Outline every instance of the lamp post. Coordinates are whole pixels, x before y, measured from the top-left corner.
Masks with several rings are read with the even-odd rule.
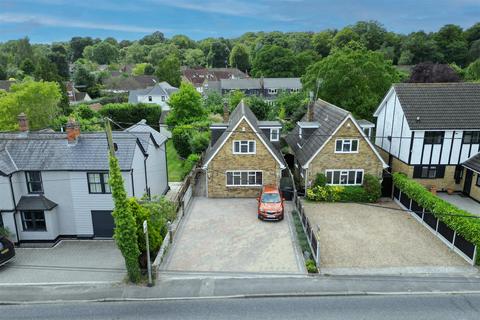
[[[147,260],[148,281],[148,287],[152,287],[153,286],[152,281],[151,266],[150,255],[149,246],[148,227],[147,221],[146,219],[143,223],[143,229],[146,239]]]

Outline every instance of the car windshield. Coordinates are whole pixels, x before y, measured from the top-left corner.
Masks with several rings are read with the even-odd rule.
[[[280,201],[280,197],[278,193],[266,193],[262,194],[261,202],[263,203],[279,203]]]

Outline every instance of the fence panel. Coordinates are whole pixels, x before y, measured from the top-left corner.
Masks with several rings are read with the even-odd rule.
[[[437,219],[432,213],[425,211],[424,214],[424,219],[423,217],[424,222],[434,230],[438,229],[437,228]]]
[[[471,243],[469,242],[460,235],[456,234],[455,239],[454,246],[460,250],[462,252],[468,257],[471,259],[474,259],[475,251],[475,246]]]
[[[454,242],[453,241],[455,232],[451,229],[444,223],[441,221],[439,221],[438,226],[438,233],[446,240],[450,243]]]

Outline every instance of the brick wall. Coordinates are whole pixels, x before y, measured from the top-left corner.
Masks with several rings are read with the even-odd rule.
[[[317,173],[325,173],[325,170],[330,169],[364,169],[364,173],[373,175],[381,178],[383,169],[382,163],[375,153],[361,134],[355,125],[351,120],[347,120],[332,139],[324,146],[322,150],[313,160],[309,165],[308,174],[308,178],[309,182],[313,181]],[[347,138],[359,138],[359,146],[358,153],[335,153],[335,144],[337,139],[342,137]]]
[[[271,184],[278,185],[281,177],[280,167],[278,163],[262,142],[256,135],[246,121],[242,121],[235,131],[229,138],[209,164],[207,173],[208,177],[208,197],[257,197],[262,187],[226,187],[226,176],[225,172],[231,170],[242,170],[263,171],[263,185]],[[232,146],[234,140],[256,140],[256,154],[252,155],[233,154],[233,150]]]

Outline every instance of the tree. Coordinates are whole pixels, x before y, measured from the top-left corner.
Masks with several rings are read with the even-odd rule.
[[[464,36],[465,38],[468,42],[470,44],[475,41],[478,40],[480,40],[480,22],[478,22],[471,27],[465,30],[464,32]]]
[[[180,49],[192,49],[196,47],[196,46],[195,42],[188,37],[184,35],[176,35],[172,37],[170,41]]]
[[[341,50],[336,50],[332,54],[309,67],[306,74],[301,78],[305,89],[316,92],[318,87],[318,97],[328,101],[352,112],[355,116],[367,119],[372,119],[373,113],[379,102],[393,83],[399,81],[399,74],[390,61],[385,59],[381,53],[369,51],[364,49],[360,50],[354,50],[348,48]]]
[[[442,53],[444,62],[450,63],[454,62],[459,65],[464,65],[466,62],[468,54],[468,44],[464,37],[462,28],[456,25],[450,24],[444,26],[435,34],[434,38],[438,45],[441,53]]]
[[[471,81],[480,81],[480,58],[473,62],[467,67],[465,74],[465,79]]]
[[[256,77],[293,77],[297,75],[295,73],[296,69],[296,59],[291,49],[279,47],[274,45],[267,45],[258,51],[253,61],[252,68],[252,74]]]
[[[202,105],[202,97],[191,84],[184,82],[180,86],[179,90],[172,95],[169,100],[170,111],[167,117],[166,122],[170,127],[174,127],[179,124],[188,124],[203,119],[205,115],[205,111]]]
[[[164,42],[165,40],[164,34],[163,33],[159,31],[156,31],[152,33],[152,34],[144,36],[143,38],[139,40],[139,43],[143,45],[153,45]]]
[[[189,67],[202,67],[206,65],[206,59],[204,54],[202,50],[200,49],[187,49],[186,51],[185,49],[184,60],[184,64]]]
[[[29,75],[33,75],[33,74],[35,70],[35,66],[32,61],[28,58],[21,63],[20,68],[25,74]]]
[[[414,54],[409,50],[403,50],[398,61],[398,65],[411,65],[414,59]]]
[[[69,48],[70,46],[70,60],[71,62],[75,62],[75,61],[83,56],[83,52],[85,47],[93,45],[93,40],[89,37],[73,37],[72,39],[71,37]]]
[[[90,72],[84,64],[76,63],[74,69],[73,80],[76,86],[84,87],[86,92],[87,91],[92,88],[96,85],[96,79],[94,74]]]
[[[471,61],[475,61],[475,60],[480,58],[480,39],[472,42],[469,51],[469,60]]]
[[[228,102],[230,111],[234,110],[243,98],[245,98],[245,94],[242,91],[238,90],[232,90],[234,91],[230,91],[227,95],[226,98]]]
[[[334,34],[334,32],[330,30],[326,30],[315,34],[312,38],[312,44],[314,49],[320,56],[325,57],[329,55],[332,45]]]
[[[421,31],[419,32],[415,32],[408,35],[403,42],[402,48],[402,52],[407,49],[413,56],[411,63],[415,64],[428,61],[437,62],[441,61],[443,57],[439,50],[437,43],[431,35],[427,35],[425,32]]]
[[[140,272],[139,261],[140,251],[138,245],[137,230],[135,217],[129,205],[126,192],[124,186],[124,182],[118,161],[114,155],[110,155],[109,160],[109,182],[114,202],[114,209],[112,213],[115,222],[114,237],[116,243],[124,258],[128,276],[130,281],[134,283],[138,282],[140,279]]]
[[[230,51],[226,44],[224,42],[220,41],[216,41],[211,43],[209,51],[207,57],[207,64],[211,67],[226,67],[227,65],[229,55]]]
[[[457,73],[447,64],[442,64],[426,62],[415,65],[411,73],[410,78],[407,82],[418,83],[427,83],[450,82],[459,82],[461,79]]]
[[[145,69],[147,65],[147,63],[137,63],[132,70],[132,74],[135,76],[143,75],[145,73]]]
[[[107,42],[104,41],[97,44],[90,46],[85,47],[83,54],[85,58],[90,60],[99,64],[109,64],[117,61],[119,55],[119,51],[117,47]]]
[[[156,65],[160,64],[160,62],[168,56],[173,55],[179,58],[180,54],[179,50],[175,45],[171,44],[160,44],[155,46],[154,46],[150,52],[147,59],[152,65]]]
[[[384,42],[387,32],[383,25],[377,21],[360,21],[352,26],[352,30],[360,36],[360,41],[365,44],[366,48],[373,51],[380,49]]]
[[[249,55],[248,50],[243,44],[236,44],[232,49],[229,59],[229,63],[231,67],[235,67],[242,71],[248,71],[250,68],[250,59]]]
[[[148,54],[148,47],[144,45],[142,45],[138,43],[134,43],[126,48],[125,57],[125,61],[128,63],[144,63]]]
[[[57,72],[60,78],[64,79],[62,80],[66,80],[70,77],[69,65],[66,53],[62,53],[61,51],[54,51],[48,55],[48,59],[55,65]]]
[[[203,102],[204,109],[208,111],[210,113],[223,114],[223,99],[220,93],[219,93],[215,91],[208,91],[206,96],[204,97]]]
[[[257,118],[259,121],[268,120],[268,116],[270,112],[270,105],[267,103],[261,98],[257,96],[252,96],[245,99],[246,103],[250,108]]]
[[[0,80],[6,80],[7,78],[7,74],[4,68],[0,65]]]
[[[170,55],[161,61],[157,68],[155,73],[157,77],[160,81],[164,81],[168,82],[171,86],[177,87],[180,85],[181,81],[180,60],[176,56]]]
[[[155,72],[155,68],[149,63],[147,63],[144,69],[144,74],[147,75],[153,75]]]
[[[36,80],[53,81],[61,81],[56,65],[50,61],[47,57],[43,56],[42,56],[37,59],[35,69],[33,73],[33,74]]]
[[[61,97],[60,88],[56,82],[49,82],[28,80],[20,83],[16,83],[11,86],[10,91],[0,97],[0,131],[16,130],[17,126],[17,116],[23,111],[28,117],[31,130],[38,130],[48,127],[51,122],[60,112],[58,105]]]
[[[296,55],[296,67],[294,73],[296,76],[300,76],[304,74],[305,74],[307,67],[316,62],[321,58],[315,51],[311,50],[306,50]]]
[[[344,28],[338,32],[337,32],[332,41],[333,45],[334,46],[338,48],[342,48],[352,41],[359,42],[360,42],[360,37],[353,29],[349,27]]]
[[[312,39],[313,33],[309,32],[294,32],[290,33],[287,33],[287,38],[288,46],[293,52],[298,53],[303,52],[301,51],[312,50],[313,48],[312,43]]]

